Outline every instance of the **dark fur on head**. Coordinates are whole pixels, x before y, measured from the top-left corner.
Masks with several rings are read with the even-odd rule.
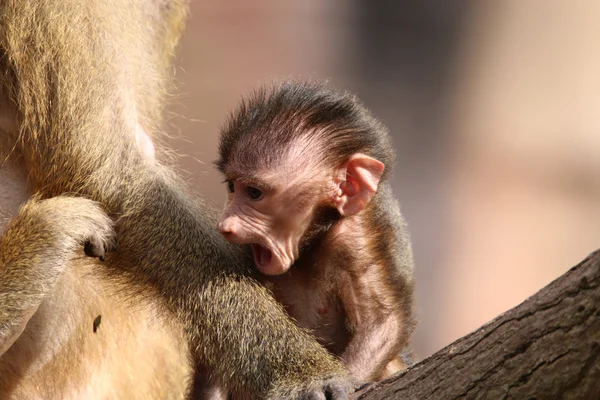
[[[386,167],[382,179],[387,178],[387,172],[392,169],[395,157],[387,130],[354,95],[328,88],[325,82],[310,82],[286,81],[267,88],[263,87],[257,90],[249,97],[243,100],[240,105],[231,115],[226,125],[222,130],[219,148],[219,160],[214,164],[224,173],[225,167],[234,165],[250,174],[260,168],[273,168],[286,156],[285,150],[299,138],[308,139],[308,143],[312,143],[307,150],[329,166],[337,167],[347,160],[353,153],[364,153],[382,162]]]

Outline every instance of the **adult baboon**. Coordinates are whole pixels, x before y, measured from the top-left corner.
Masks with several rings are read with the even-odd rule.
[[[245,259],[221,238],[204,206],[191,199],[171,171],[153,159],[147,139],[160,129],[163,102],[169,80],[170,57],[182,29],[186,7],[182,0],[5,0],[0,3],[0,206],[5,217],[17,216],[9,223],[3,219],[0,247],[0,398],[177,398],[183,396],[191,370],[185,359],[188,350],[198,379],[203,379],[201,371],[211,371],[210,378],[223,381],[240,398],[295,398],[306,394],[310,398],[344,398],[348,377],[343,367],[313,340],[297,328],[251,276]],[[103,264],[82,255],[83,242],[89,242],[93,254],[102,255],[104,243],[111,241],[111,224],[104,212],[114,220],[119,251],[108,254]],[[17,207],[35,194],[34,198],[17,214]]]

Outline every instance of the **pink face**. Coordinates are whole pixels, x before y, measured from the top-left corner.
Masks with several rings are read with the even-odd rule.
[[[305,191],[302,182],[306,182],[306,178],[298,176],[292,178],[287,179],[279,177],[274,185],[268,186],[259,182],[249,182],[239,179],[230,179],[226,181],[228,195],[224,210],[216,226],[228,241],[240,244],[250,244],[252,248],[256,267],[259,271],[267,275],[277,275],[285,273],[298,257],[300,240],[309,225],[317,199],[305,199],[309,201],[299,201]]]
[[[384,167],[382,163],[364,154],[353,154],[345,164],[336,169],[328,170],[305,156],[295,156],[291,151],[291,156],[277,170],[260,175],[260,179],[237,178],[246,174],[230,172],[226,181],[228,193],[226,204],[217,226],[220,231],[228,241],[239,244],[251,244],[253,251],[255,264],[258,270],[267,275],[277,275],[285,273],[299,256],[300,241],[309,227],[318,206],[325,203],[336,207],[342,216],[352,216],[363,210],[375,192]]]

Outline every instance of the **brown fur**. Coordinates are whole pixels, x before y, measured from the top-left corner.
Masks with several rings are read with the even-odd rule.
[[[0,358],[0,398],[179,398],[191,371],[181,359],[188,343],[192,364],[206,366],[215,377],[246,398],[295,398],[305,392],[319,397],[329,390],[339,399],[348,380],[344,368],[308,335],[297,328],[250,274],[245,259],[237,248],[226,244],[214,229],[215,222],[204,204],[192,200],[170,170],[145,155],[135,142],[138,128],[152,136],[160,129],[171,55],[181,30],[186,8],[182,0],[131,1],[113,0],[84,2],[77,0],[49,1],[6,0],[0,3],[0,169],[22,171],[37,198],[18,214],[2,236],[2,261],[0,265],[0,335],[17,339]],[[115,221],[119,252],[109,254],[105,263],[82,258],[81,243],[106,228],[107,221],[95,203],[60,197],[66,193],[96,201]],[[99,314],[102,322],[92,330]]]
[[[227,205],[219,223],[219,230],[234,243],[259,244],[271,250],[272,259],[295,242],[299,250],[297,257],[282,257],[257,268],[266,274],[260,278],[300,326],[307,329],[333,354],[341,358],[358,380],[380,380],[405,367],[400,357],[414,328],[413,303],[414,282],[412,252],[405,223],[386,179],[395,157],[387,131],[353,95],[328,89],[323,83],[285,82],[268,89],[259,89],[233,113],[221,137],[220,158],[216,164],[226,177],[230,192]],[[354,215],[342,216],[335,199],[351,179],[355,184],[362,178],[347,166],[355,156],[384,162],[378,188],[360,187],[359,192],[373,190],[373,196],[358,206],[361,211]],[[257,200],[248,196],[248,187],[263,192]],[[300,237],[294,232],[310,218]],[[294,263],[285,269],[287,259]]]
[[[94,262],[83,255],[83,241],[92,238],[108,241],[112,236],[111,222],[96,203],[81,198],[56,197],[48,200],[30,200],[10,223],[0,240],[0,343],[0,399],[71,398],[130,398],[134,399],[163,398],[180,399],[184,396],[190,373],[183,336],[173,323],[168,323],[152,311],[151,304],[133,304],[126,294],[121,292],[118,285],[103,278]],[[94,321],[98,315],[104,316],[94,332]]]

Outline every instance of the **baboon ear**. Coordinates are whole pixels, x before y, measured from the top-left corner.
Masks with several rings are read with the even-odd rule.
[[[384,164],[368,155],[358,153],[351,156],[346,164],[342,169],[340,176],[344,177],[340,183],[338,192],[335,199],[335,205],[342,216],[351,216],[357,214],[365,208],[375,193],[384,170]]]

